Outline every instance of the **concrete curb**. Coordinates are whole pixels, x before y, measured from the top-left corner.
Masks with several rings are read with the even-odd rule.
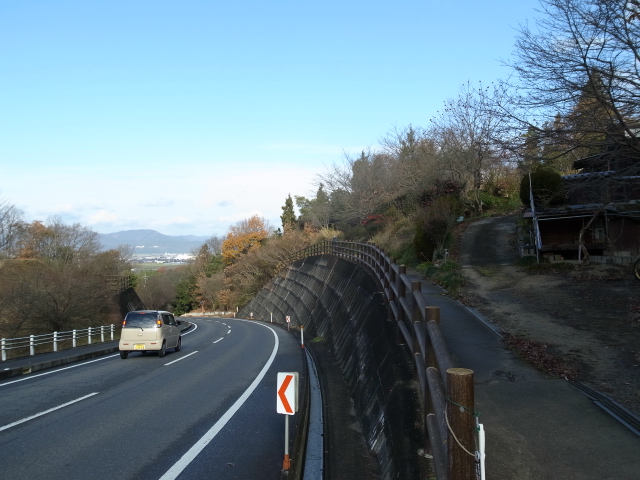
[[[87,359],[93,358],[118,351],[118,345],[114,347],[110,347],[103,349],[85,353],[57,359],[40,362],[19,367],[10,368],[5,370],[0,370],[0,379],[4,379],[31,373],[42,370],[68,364]]]
[[[84,353],[80,353],[60,358],[33,363],[27,363],[34,357],[24,357],[25,361],[25,365],[0,370],[0,380],[13,377],[27,374],[42,370],[72,363],[101,356],[107,354],[120,351],[117,344],[115,346],[105,347],[105,348]],[[192,325],[190,322],[182,322],[186,326],[181,330],[181,334],[191,329]],[[41,355],[47,355],[46,353]]]

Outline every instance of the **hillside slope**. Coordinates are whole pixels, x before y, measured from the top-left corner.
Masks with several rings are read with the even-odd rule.
[[[504,245],[508,249],[511,259],[516,258],[515,217],[484,219],[466,225],[460,233],[458,244],[460,263],[467,266],[463,271],[468,282],[464,290],[464,303],[476,309],[491,322],[514,336],[510,341],[529,361],[543,363],[550,373],[570,377],[606,394],[636,413],[640,414],[640,283],[633,277],[629,267],[598,265],[582,265],[569,270],[557,269],[530,270],[512,265],[504,265]],[[478,250],[475,245],[503,245],[503,248]],[[500,251],[501,258],[492,256],[491,251]]]

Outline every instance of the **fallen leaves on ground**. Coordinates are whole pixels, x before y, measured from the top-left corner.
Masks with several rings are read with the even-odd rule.
[[[566,363],[561,357],[550,352],[547,345],[507,333],[503,336],[503,341],[510,350],[514,351],[517,355],[537,369],[557,378],[571,379],[575,376],[575,372],[573,368]]]

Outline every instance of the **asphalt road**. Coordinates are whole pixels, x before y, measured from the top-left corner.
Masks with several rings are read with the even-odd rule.
[[[517,216],[513,216],[483,218],[470,223],[461,236],[460,256],[459,263],[463,266],[498,265],[512,265],[517,258],[516,237],[516,222]]]
[[[0,477],[9,479],[164,479],[267,479],[280,477],[284,452],[284,416],[276,413],[276,378],[279,371],[303,371],[303,357],[299,343],[285,331],[259,323],[230,319],[195,319],[196,329],[183,336],[183,348],[178,354],[170,350],[163,359],[154,354],[133,353],[124,361],[117,354],[0,382]]]

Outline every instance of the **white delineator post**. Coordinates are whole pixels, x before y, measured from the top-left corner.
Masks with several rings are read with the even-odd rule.
[[[301,338],[301,348],[304,348],[304,326],[302,325],[300,326]]]

